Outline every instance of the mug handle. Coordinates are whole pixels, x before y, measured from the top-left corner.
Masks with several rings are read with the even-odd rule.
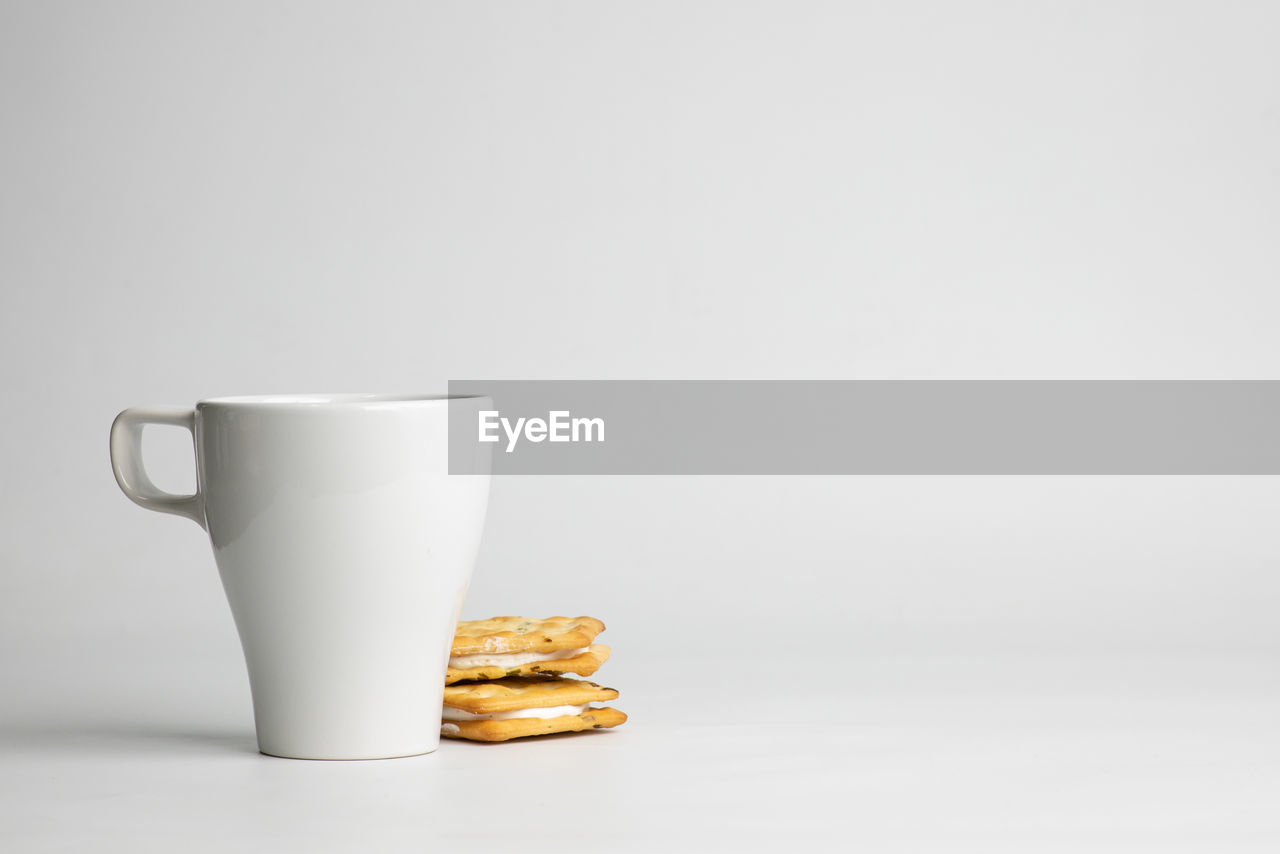
[[[177,495],[165,492],[154,485],[145,471],[141,455],[141,441],[143,429],[147,423],[185,427],[195,437],[195,411],[191,408],[168,406],[151,406],[126,409],[115,418],[110,431],[110,454],[115,478],[120,488],[129,499],[146,509],[183,516],[192,520],[207,530],[204,509],[204,498],[197,487],[196,493],[189,495]]]

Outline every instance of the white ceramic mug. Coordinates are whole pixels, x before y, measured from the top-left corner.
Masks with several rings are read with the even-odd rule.
[[[192,408],[150,407],[124,410],[111,427],[111,458],[117,482],[128,497],[145,508],[187,517],[207,529],[247,662],[260,751],[274,756],[317,759],[373,759],[423,754],[438,747],[445,669],[452,637],[478,550],[487,503],[489,476],[448,474],[449,408],[492,409],[489,398],[361,395],[282,395],[209,399]],[[182,425],[194,434],[198,491],[186,496],[163,493],[148,478],[140,456],[142,430],[145,424]],[[468,471],[489,471],[485,460]]]

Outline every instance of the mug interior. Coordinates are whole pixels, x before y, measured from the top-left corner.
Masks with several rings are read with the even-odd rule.
[[[202,400],[196,405],[237,406],[284,406],[317,407],[390,404],[440,403],[456,400],[482,399],[485,395],[473,394],[452,395],[446,394],[389,394],[367,393],[318,393],[314,394],[281,394],[226,396]]]

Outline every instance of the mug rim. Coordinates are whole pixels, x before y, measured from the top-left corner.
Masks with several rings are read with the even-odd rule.
[[[235,395],[201,399],[196,405],[198,409],[208,406],[286,408],[325,408],[448,404],[452,401],[488,399],[485,394],[405,394],[383,393],[290,393],[286,394]]]

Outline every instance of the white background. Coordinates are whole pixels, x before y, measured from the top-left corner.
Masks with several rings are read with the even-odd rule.
[[[142,513],[117,492],[106,457],[109,421],[123,407],[260,391],[441,391],[448,379],[1275,378],[1280,375],[1280,8],[1246,3],[29,3],[0,0],[0,364],[4,489],[0,494],[0,842],[8,850],[110,849],[425,850],[435,843],[613,850],[752,848],[841,839],[877,850],[1275,850],[1280,844],[1279,485],[1274,478],[505,478],[494,481],[489,525],[465,614],[592,614],[605,619],[615,656],[599,674],[633,720],[614,732],[490,747],[447,742],[435,756],[381,763],[295,763],[257,756],[240,651],[205,536],[189,522]],[[158,483],[178,490],[194,481],[185,433],[156,429],[146,445]]]

